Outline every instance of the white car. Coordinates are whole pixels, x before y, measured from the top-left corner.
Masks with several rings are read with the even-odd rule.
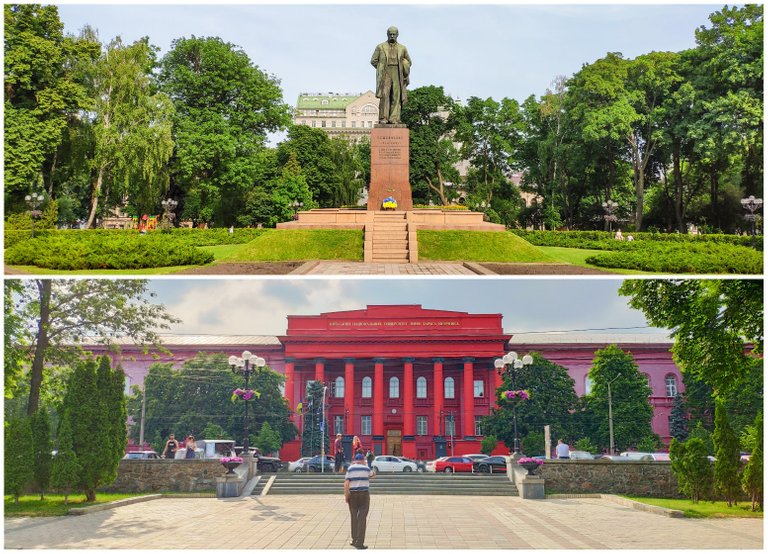
[[[371,467],[376,472],[413,472],[417,471],[417,466],[415,463],[408,461],[396,456],[382,455],[374,458]]]
[[[312,457],[302,457],[297,460],[289,463],[288,468],[288,472],[301,472],[306,461],[310,460]]]
[[[436,473],[435,465],[437,461],[447,459],[447,456],[443,457],[442,457],[435,460],[429,461],[426,463],[426,472]]]

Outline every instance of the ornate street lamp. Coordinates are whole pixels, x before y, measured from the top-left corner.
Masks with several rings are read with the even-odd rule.
[[[43,194],[37,194],[33,193],[25,196],[25,201],[30,209],[29,213],[32,220],[32,236],[34,239],[35,233],[35,225],[36,219],[42,215],[42,214],[38,209],[40,205],[44,202],[45,198]]]
[[[292,205],[294,212],[294,220],[298,219],[298,211],[304,206],[303,202],[298,201],[294,201]]]
[[[602,206],[605,213],[604,218],[607,223],[609,227],[609,231],[613,230],[612,229],[612,222],[617,221],[617,217],[614,212],[618,209],[618,203],[612,200],[608,200],[602,203]]]
[[[763,202],[764,201],[751,195],[747,198],[744,198],[740,200],[742,207],[750,213],[744,215],[744,219],[751,222],[752,230],[752,236],[756,235],[756,217],[755,212],[761,209]]]
[[[241,397],[245,403],[244,430],[243,452],[245,456],[249,455],[249,422],[248,403],[255,393],[249,389],[249,380],[251,372],[255,370],[254,368],[263,368],[266,364],[265,358],[255,356],[249,351],[245,350],[240,357],[230,356],[228,362],[233,373],[242,373],[245,380],[245,389]]]
[[[516,376],[518,370],[533,363],[533,359],[531,355],[526,355],[521,358],[519,358],[517,353],[513,351],[506,354],[501,358],[495,360],[494,365],[499,375],[503,376],[506,374],[510,376],[513,391],[509,392],[516,392]],[[517,399],[512,399],[514,438],[513,450],[515,457],[519,457],[521,454],[518,431],[516,409]]]
[[[172,227],[174,221],[176,216],[174,212],[178,204],[178,201],[170,198],[162,201],[161,204],[164,210],[163,219],[165,226],[168,228]]]

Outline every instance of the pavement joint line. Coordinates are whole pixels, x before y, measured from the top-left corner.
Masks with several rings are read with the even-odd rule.
[[[146,501],[155,500],[162,498],[163,494],[153,494],[123,499],[101,504],[98,504],[82,508],[71,508],[68,515],[76,516],[102,511]]]

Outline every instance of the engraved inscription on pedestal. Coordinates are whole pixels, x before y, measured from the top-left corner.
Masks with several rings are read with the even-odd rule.
[[[371,183],[369,193],[368,210],[381,210],[384,198],[391,196],[397,201],[398,210],[412,210],[412,201],[409,180],[409,136],[408,129],[403,126],[378,126],[373,129],[371,136]]]

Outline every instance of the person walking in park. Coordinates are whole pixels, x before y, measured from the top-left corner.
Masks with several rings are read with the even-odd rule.
[[[390,27],[387,31],[388,41],[377,45],[371,59],[372,66],[376,68],[376,97],[380,99],[379,110],[379,124],[401,124],[401,110],[407,99],[407,92],[406,88],[409,83],[410,70],[412,62],[405,46],[396,42],[400,31],[395,27]]]
[[[347,470],[345,477],[344,492],[345,500],[349,507],[351,519],[351,545],[357,549],[363,550],[368,548],[364,543],[365,539],[367,518],[370,504],[369,486],[372,475],[371,469],[366,465],[364,455],[360,453],[355,455],[353,462]]]
[[[171,433],[166,443],[162,453],[162,457],[169,459],[174,459],[176,450],[179,448],[179,442],[175,438],[174,434]]]
[[[564,443],[562,439],[558,439],[558,443],[556,447],[556,455],[558,459],[570,459],[570,452],[568,444]]]
[[[372,464],[375,457],[372,451],[370,449],[367,451],[366,458],[367,464],[369,468],[372,468]]]
[[[342,440],[342,434],[338,433],[335,440],[334,444],[335,464],[335,472],[340,473],[344,472],[344,450]]]

